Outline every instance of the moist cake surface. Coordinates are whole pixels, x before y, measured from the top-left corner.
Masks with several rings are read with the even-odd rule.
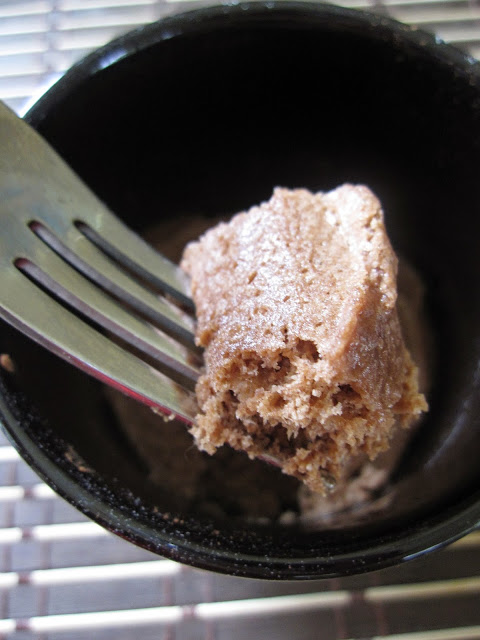
[[[285,472],[298,478],[316,492],[325,493],[367,459],[386,449],[397,425],[407,427],[427,407],[424,398],[418,391],[418,372],[403,342],[396,306],[397,261],[386,234],[381,207],[375,196],[366,187],[345,185],[331,192],[314,194],[304,190],[276,189],[271,200],[211,229],[185,250],[182,266],[192,276],[192,292],[197,308],[197,342],[205,348],[206,369],[196,388],[200,411],[193,433],[199,447],[211,453],[225,443],[248,453],[250,457],[272,456]]]

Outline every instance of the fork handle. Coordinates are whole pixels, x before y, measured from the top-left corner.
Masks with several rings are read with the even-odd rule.
[[[16,197],[21,193],[34,196],[39,208],[48,215],[48,211],[53,211],[52,207],[60,211],[67,209],[70,217],[76,214],[80,215],[85,206],[104,209],[102,204],[45,140],[31,127],[0,101],[0,191],[3,200]],[[51,226],[55,226],[53,218],[49,217],[48,221]]]

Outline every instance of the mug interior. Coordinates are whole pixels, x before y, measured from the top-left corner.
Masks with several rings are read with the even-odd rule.
[[[243,575],[298,578],[339,575],[389,564],[452,539],[469,530],[480,517],[479,351],[480,259],[477,244],[480,230],[478,172],[480,164],[480,72],[466,57],[426,36],[382,19],[332,7],[282,2],[203,10],[167,19],[116,40],[77,65],[32,109],[27,118],[117,215],[139,233],[156,224],[168,234],[169,222],[180,216],[226,216],[269,198],[275,185],[325,191],[346,182],[367,184],[381,199],[393,247],[419,270],[426,287],[428,312],[435,350],[435,368],[428,413],[394,478],[395,499],[366,523],[348,522],[338,531],[312,531],[202,513],[186,507],[176,495],[149,480],[144,466],[119,426],[101,385],[44,351],[5,325],[0,325],[0,350],[10,353],[19,371],[14,380],[2,373],[2,413],[8,431],[29,461],[64,495],[91,516],[139,544],[182,561]],[[272,483],[285,481],[272,468]]]

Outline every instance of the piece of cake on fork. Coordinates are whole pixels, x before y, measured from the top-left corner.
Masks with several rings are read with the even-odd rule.
[[[270,200],[207,231],[198,241],[188,244],[181,264],[192,278],[192,293],[197,309],[197,342],[205,348],[205,370],[197,385],[199,414],[192,432],[199,447],[211,453],[226,443],[250,456],[276,460],[285,473],[295,476],[316,492],[326,493],[365,459],[373,459],[386,448],[397,427],[409,427],[427,407],[424,396],[418,390],[418,371],[404,343],[396,307],[397,260],[387,236],[380,202],[366,186],[344,185],[328,193],[277,188]]]

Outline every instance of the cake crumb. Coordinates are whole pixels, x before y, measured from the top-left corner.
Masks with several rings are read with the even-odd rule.
[[[167,413],[163,410],[158,407],[153,406],[149,408],[154,414],[160,416],[165,423],[171,422],[175,420],[176,416],[172,413]]]
[[[0,355],[0,366],[6,371],[11,374],[13,374],[16,372],[16,368],[13,360],[9,354],[3,353],[1,354]]]

